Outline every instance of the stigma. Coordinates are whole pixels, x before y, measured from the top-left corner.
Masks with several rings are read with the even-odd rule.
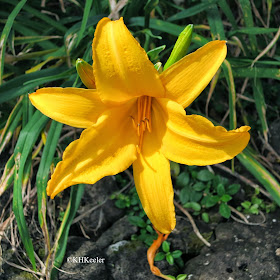
[[[136,129],[139,140],[138,144],[136,147],[138,153],[140,153],[142,148],[144,133],[147,129],[149,133],[150,131],[151,133],[151,111],[152,97],[148,96],[142,96],[138,98],[137,103],[137,122],[136,124],[134,118],[132,118],[134,128]]]

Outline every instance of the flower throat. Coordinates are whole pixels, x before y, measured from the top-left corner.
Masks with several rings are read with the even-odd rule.
[[[137,133],[139,137],[139,141],[137,147],[136,145],[137,151],[139,154],[141,151],[143,140],[144,133],[147,129],[150,133],[151,131],[151,109],[152,97],[148,96],[142,96],[138,98],[137,103],[137,126],[133,117],[132,119],[134,127],[137,131]]]

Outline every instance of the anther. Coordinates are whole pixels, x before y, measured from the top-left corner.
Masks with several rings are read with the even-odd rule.
[[[137,130],[137,128],[134,117],[133,116],[129,116],[131,117],[134,129]]]

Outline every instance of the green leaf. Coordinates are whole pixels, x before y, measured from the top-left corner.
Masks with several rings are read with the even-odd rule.
[[[197,175],[197,179],[204,182],[207,182],[213,179],[214,177],[214,175],[209,171],[205,169],[206,170],[203,170],[199,171]]]
[[[189,187],[184,187],[180,192],[179,194],[179,198],[182,204],[184,204],[189,201],[190,197],[190,195],[191,191]]]
[[[201,205],[196,202],[190,202],[190,204],[191,208],[195,211],[199,211],[198,212],[201,210]]]
[[[187,275],[185,274],[179,274],[176,279],[177,280],[185,280],[187,277]]]
[[[170,161],[170,164],[171,174],[176,177],[180,174],[180,164],[179,164],[175,162]]]
[[[251,206],[249,210],[250,212],[250,213],[254,214],[258,214],[259,212],[259,205],[257,204],[255,204]]]
[[[115,206],[121,209],[127,208],[126,207],[126,201],[122,200],[119,200],[115,201]]]
[[[205,206],[206,208],[210,208],[217,204],[219,202],[220,198],[221,197],[215,196],[206,196],[204,200]]]
[[[189,173],[185,172],[182,172],[182,173],[178,175],[176,182],[176,185],[181,188],[182,188],[188,185],[190,180]]]
[[[196,202],[189,202],[183,205],[185,208],[190,208],[194,210],[194,211],[198,211],[198,213],[201,209],[201,205]]]
[[[217,192],[219,196],[223,196],[225,193],[225,188],[223,184],[218,184],[217,188]]]
[[[191,190],[190,197],[190,201],[192,202],[196,202],[200,201],[201,197],[202,199],[203,194],[201,192],[197,192],[193,190]]]
[[[141,228],[146,228],[146,224],[144,220],[138,216],[129,216],[128,219],[131,224],[137,226]]]
[[[232,198],[230,195],[226,194],[225,194],[219,199],[223,202],[227,202],[231,200]]]
[[[230,207],[226,204],[225,203],[221,203],[219,207],[219,212],[224,218],[228,219],[230,217],[231,213]]]
[[[150,60],[153,61],[158,59],[159,57],[159,53],[163,51],[164,50],[166,46],[164,45],[157,47],[147,52],[147,54]]]
[[[236,194],[239,190],[240,189],[240,185],[238,184],[233,184],[229,186],[228,185],[226,192],[227,194],[232,195]]]
[[[206,185],[205,184],[201,182],[197,182],[196,184],[192,186],[193,190],[197,191],[198,192],[203,191],[206,187]]]
[[[165,254],[162,252],[158,252],[160,253],[157,253],[154,260],[157,261],[163,261],[161,260],[165,259]]]
[[[166,259],[167,261],[170,265],[174,265],[174,258],[173,257],[170,253],[166,255]]]
[[[205,223],[209,223],[210,219],[208,213],[204,212],[203,214],[202,212],[202,218]]]
[[[162,243],[162,248],[165,253],[168,253],[170,250],[170,246],[169,242],[165,241]]]
[[[172,255],[174,259],[181,257],[182,253],[182,251],[178,250],[174,250],[176,251],[171,252],[171,256]]]
[[[251,201],[252,201],[253,204],[258,204],[259,205],[264,201],[261,199],[256,197],[252,197]]]
[[[151,233],[152,233],[153,235],[154,231],[151,225],[147,225],[146,230]]]
[[[245,209],[249,209],[251,206],[251,202],[247,201],[243,202],[241,204],[244,208]]]

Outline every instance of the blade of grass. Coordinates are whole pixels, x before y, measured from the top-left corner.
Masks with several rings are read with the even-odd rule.
[[[20,110],[22,106],[22,98],[20,98],[17,103],[14,107],[7,120],[5,126],[2,131],[0,137],[0,144],[2,144],[2,142],[6,134],[9,129],[9,128],[13,122],[16,116]]]
[[[234,30],[238,29],[238,26],[236,22],[235,17],[231,10],[229,5],[228,4],[226,0],[221,0],[217,2],[217,3],[222,10],[226,17],[232,25],[232,29]],[[243,47],[246,54],[248,53],[248,50],[247,45],[242,37],[243,36],[240,36],[238,37]],[[230,37],[229,33],[228,35],[227,33],[227,37]]]
[[[18,33],[23,35],[24,36],[39,36],[42,35],[38,33],[32,29],[27,27],[22,24],[22,22],[17,22],[15,19],[13,26],[13,27]],[[50,41],[44,41],[40,42],[41,41],[37,42],[38,46],[42,47],[44,49],[54,49],[58,48],[57,45]]]
[[[207,10],[207,17],[209,24],[211,32],[213,39],[225,40],[226,38],[224,29],[220,14],[216,4],[212,4]],[[210,1],[211,3],[211,0],[205,0],[202,2],[206,2],[209,4]]]
[[[232,71],[232,69],[230,63],[226,60],[223,61],[222,68],[228,85],[229,97],[229,126],[230,130],[236,129],[237,125],[236,108],[236,94],[234,78]]]
[[[229,103],[229,123],[230,129],[235,129],[237,125],[236,110],[236,95],[234,79],[230,63],[226,60],[225,60],[222,65],[223,72],[225,73],[226,80],[228,85]],[[214,5],[213,5],[207,9],[207,17],[213,39],[224,40],[226,39],[223,23],[217,6],[215,3]],[[234,159],[231,160],[232,172],[234,169]],[[204,0],[204,2],[209,2],[209,0]]]
[[[195,15],[204,11],[211,7],[214,4],[218,2],[218,0],[210,0],[206,3],[201,3],[186,9],[174,15],[167,19],[169,22],[178,20],[190,17],[191,16]]]
[[[237,125],[236,110],[236,94],[234,78],[232,71],[232,69],[230,63],[226,60],[222,63],[222,68],[228,85],[229,99],[229,126],[231,130],[236,129]],[[210,7],[207,11],[207,17],[213,38],[220,39],[226,40],[223,24],[216,4]],[[209,1],[207,0],[204,2]]]
[[[149,28],[164,32],[175,36],[178,37],[180,33],[184,30],[184,26],[180,26],[169,22],[166,22],[162,20],[151,18]],[[195,33],[193,33],[192,38],[192,42],[198,45],[198,46],[202,46],[208,43],[210,41],[209,40]],[[144,17],[134,17],[129,20],[129,25],[132,26],[139,26],[144,27]]]
[[[41,159],[36,178],[37,193],[38,211],[38,219],[44,235],[45,241],[47,245],[48,250],[50,253],[50,244],[48,231],[46,217],[47,198],[46,189],[49,176],[48,176],[53,159],[61,132],[63,124],[59,123],[55,121],[52,121],[50,128],[48,132],[46,143],[43,151]]]
[[[13,153],[7,162],[4,169],[0,182],[0,197],[1,197],[3,193],[7,190],[13,181],[14,180],[14,176],[15,164],[14,155]]]
[[[80,42],[83,37],[84,32],[86,28],[86,27],[90,12],[93,1],[94,0],[86,0],[83,16],[83,17],[80,30],[78,36],[76,43],[76,47],[78,46]]]
[[[64,66],[59,68],[52,68],[34,72],[29,74],[25,74],[5,83],[4,85],[0,87],[0,104],[4,102],[12,99],[28,92],[33,91],[35,87],[39,86],[45,83],[63,79],[68,78],[71,73],[74,73],[75,69],[72,68],[63,72]],[[19,83],[21,80],[22,84],[20,86]],[[34,79],[28,79],[32,77]]]
[[[45,14],[26,4],[26,5],[23,6],[23,9],[29,13],[43,21],[49,25],[62,32],[62,33],[66,33],[67,29],[66,27],[59,22],[54,20]],[[17,1],[13,0],[0,0],[3,2],[10,4],[16,5],[17,3]]]
[[[257,111],[260,119],[262,128],[262,132],[267,143],[268,139],[268,127],[266,117],[266,102],[265,104],[263,89],[260,79],[255,79],[253,83],[253,94]]]
[[[254,61],[253,59],[241,58],[228,58],[229,61],[233,67],[240,67],[251,66],[253,62],[256,64],[270,65],[280,66],[280,61],[268,60],[259,60],[255,62]]]
[[[12,12],[9,16],[6,23],[1,35],[0,42],[0,84],[1,86],[4,72],[4,63],[6,44],[7,40],[15,19],[17,15],[23,7],[25,4],[27,0],[21,0],[16,6]]]
[[[54,247],[54,251],[55,255],[54,260],[54,267],[51,272],[51,280],[52,280],[56,279],[57,271],[56,267],[58,268],[61,266],[66,250],[67,243],[69,231],[70,227],[78,209],[80,202],[84,192],[84,185],[80,185],[78,186],[72,186],[71,189],[70,200],[67,206],[62,222],[57,235],[56,240]]]
[[[268,78],[280,80],[280,69],[268,68],[259,68],[256,67],[252,68],[232,68],[234,78]]]
[[[252,10],[251,5],[249,0],[240,0],[239,2],[241,9],[243,13],[244,19],[245,24],[247,28],[253,28],[254,26],[253,18],[252,14]],[[252,54],[255,54],[257,51],[257,43],[256,36],[250,32],[249,35],[248,33],[251,48]]]
[[[254,60],[251,65],[252,68],[256,62],[263,56],[274,46],[278,39],[280,35],[280,26],[276,34],[272,40],[267,46]]]
[[[262,84],[260,80],[256,79],[255,79],[253,87],[253,91],[256,107],[259,117],[261,121],[262,129],[262,134],[263,134],[266,141],[267,143],[268,139],[268,129],[266,117],[266,107]],[[251,4],[249,0],[240,0],[240,6],[242,10],[244,17],[244,21],[247,28],[253,28],[254,26]],[[258,49],[257,40],[255,34],[250,33],[248,34],[252,53],[255,57],[257,55]]]
[[[54,39],[63,38],[60,36],[26,36],[22,37],[15,37],[14,39],[14,43],[15,45],[28,44],[32,44],[36,43],[50,40]]]
[[[42,130],[46,123],[48,118],[37,111],[32,118],[21,132],[14,152],[15,164],[16,168],[15,168],[13,196],[13,209],[17,223],[19,232],[24,246],[34,271],[36,271],[36,266],[33,246],[28,229],[24,214],[22,196],[22,187],[23,181],[24,171],[28,158],[41,130]]]
[[[273,33],[278,31],[278,29],[276,28],[272,28],[254,27],[247,27],[245,28],[240,28],[237,30],[235,30],[228,32],[228,36],[230,37],[235,35],[236,34],[246,34],[250,36],[264,34],[268,34]]]
[[[6,130],[3,130],[3,135],[1,135],[0,148],[0,155],[4,149],[9,142],[13,135],[20,122],[21,117],[22,117],[23,110],[20,106],[19,110],[12,114],[12,116],[13,116],[10,124],[9,125]],[[8,122],[7,123],[8,125]]]
[[[243,152],[238,155],[237,156],[238,159],[248,170],[266,189],[272,196],[276,203],[280,206],[280,186],[278,181],[273,177],[271,173],[264,168],[252,155],[247,148]]]

